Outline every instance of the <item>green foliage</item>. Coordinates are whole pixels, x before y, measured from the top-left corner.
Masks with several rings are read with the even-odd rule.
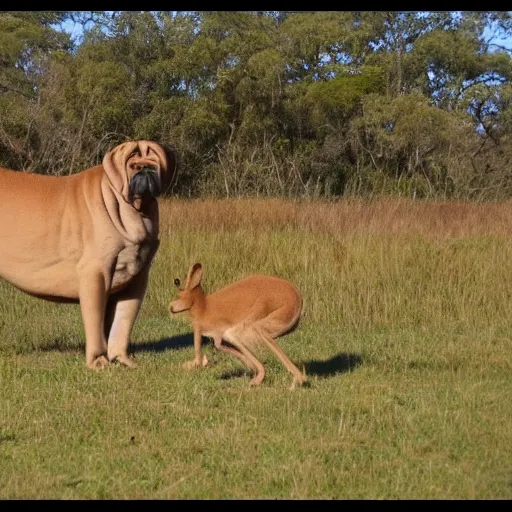
[[[343,25],[347,14],[342,12],[314,12],[312,13],[297,13],[290,16],[284,21],[281,27],[283,46],[287,59],[299,76],[312,78],[317,71],[322,57],[325,53],[330,54],[344,37]]]
[[[180,174],[175,192],[195,195],[206,191],[216,194],[320,194],[364,193],[369,188],[400,190],[418,196],[421,186],[429,196],[495,198],[509,195],[511,130],[508,93],[512,76],[510,52],[494,46],[482,36],[486,25],[501,32],[510,26],[510,13],[474,12],[451,13],[351,12],[172,12],[168,11],[62,12],[11,12],[0,13],[0,107],[0,156],[2,165],[53,174],[76,172],[101,160],[101,152],[116,140],[142,136],[173,144],[180,154]],[[62,29],[64,20],[80,24],[86,29],[76,48]],[[251,180],[239,181],[240,173]]]
[[[403,195],[408,195],[414,189],[414,197],[430,197],[440,193],[454,193],[452,185],[454,177],[451,170],[453,154],[460,157],[466,146],[466,142],[477,135],[471,133],[469,115],[455,115],[430,104],[427,98],[419,94],[404,95],[388,101],[380,95],[372,94],[364,98],[362,107],[363,111],[362,116],[351,121],[347,137],[356,158],[373,171],[366,176],[365,183],[374,174],[377,180],[397,179],[396,187],[391,187]]]
[[[325,126],[328,122],[330,129],[334,126],[337,131],[343,130],[343,125],[354,108],[366,94],[382,92],[384,88],[384,73],[382,69],[375,67],[362,67],[357,74],[342,74],[328,81],[315,82],[308,86],[305,98],[312,108],[314,118],[313,123],[317,126]]]
[[[47,105],[41,104],[41,92],[45,82],[52,57],[59,58],[70,49],[70,39],[68,35],[54,30],[50,25],[64,20],[64,13],[39,12],[1,12],[0,17],[0,93],[1,97],[0,132],[0,165],[32,169],[37,168],[38,157],[44,149],[41,140],[40,127],[37,126],[37,117]]]
[[[316,103],[327,109],[351,109],[363,95],[377,92],[382,89],[383,81],[383,71],[377,68],[366,69],[362,68],[358,74],[352,74],[342,75],[325,82],[316,82],[310,85],[306,96],[312,103]]]
[[[407,62],[410,73],[418,77],[416,83],[422,86],[426,94],[431,95],[436,94],[436,100],[439,104],[446,103],[453,104],[452,93],[459,94],[461,87],[468,89],[471,83],[492,78],[503,77],[509,79],[512,75],[512,63],[509,55],[502,53],[483,54],[479,52],[479,40],[475,37],[470,38],[461,31],[443,31],[439,30],[427,34],[419,38]]]
[[[100,138],[105,133],[110,131],[127,132],[131,123],[130,100],[131,92],[129,75],[124,69],[112,62],[102,62],[98,63],[87,63],[78,71],[77,82],[77,93],[88,106],[88,113],[90,120],[90,127],[94,136]]]

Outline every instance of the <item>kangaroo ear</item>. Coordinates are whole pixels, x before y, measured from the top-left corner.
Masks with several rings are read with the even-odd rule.
[[[191,266],[188,276],[187,275],[186,289],[192,290],[194,288],[199,285],[202,277],[202,266],[200,263],[196,263]]]

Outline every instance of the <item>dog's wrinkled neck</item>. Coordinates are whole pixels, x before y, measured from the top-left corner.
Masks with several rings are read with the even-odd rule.
[[[131,205],[140,213],[144,216],[149,216],[152,209],[154,203],[156,202],[156,198],[151,195],[151,194],[147,192],[142,195],[135,195],[131,200]]]
[[[102,183],[103,196],[108,214],[113,224],[123,237],[132,243],[140,243],[150,237],[158,237],[158,220],[155,225],[151,220],[152,216],[149,212],[155,208],[156,200],[152,198],[146,207],[145,202],[141,201],[141,206],[148,214],[136,210],[133,204],[129,203],[123,195],[113,186],[109,179],[104,179]]]

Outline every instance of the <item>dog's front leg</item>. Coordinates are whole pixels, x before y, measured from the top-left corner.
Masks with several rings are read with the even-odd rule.
[[[116,361],[133,368],[137,366],[128,355],[128,348],[131,332],[146,292],[149,272],[149,265],[137,274],[127,288],[110,297],[109,310],[110,308],[113,316],[112,324],[108,336],[108,358],[111,362]]]
[[[104,327],[105,311],[107,299],[105,281],[104,277],[100,271],[92,271],[82,273],[79,283],[79,298],[86,339],[86,363],[89,368],[96,369],[103,369],[108,365],[107,352],[107,346],[104,331]]]

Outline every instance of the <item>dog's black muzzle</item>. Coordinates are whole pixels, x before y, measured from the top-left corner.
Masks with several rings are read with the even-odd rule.
[[[161,194],[161,185],[159,176],[153,168],[148,167],[144,167],[134,175],[130,183],[129,190],[129,201],[132,202],[136,196],[145,196],[148,194],[155,198]]]

